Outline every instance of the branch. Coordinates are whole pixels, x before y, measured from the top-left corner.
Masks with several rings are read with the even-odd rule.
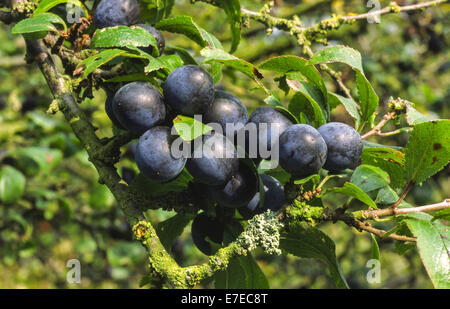
[[[392,207],[384,209],[372,210],[367,210],[359,211],[352,214],[356,217],[355,218],[364,220],[373,219],[377,219],[383,217],[389,216],[402,215],[412,213],[424,213],[442,210],[446,209],[450,209],[450,198],[443,201],[444,202],[429,205],[409,208],[392,208]]]
[[[383,118],[375,127],[365,134],[361,136],[361,140],[362,138],[363,140],[374,135],[382,135],[381,130],[389,121],[394,119],[396,115],[396,113],[394,112],[389,112],[389,113],[383,116]]]
[[[414,4],[415,5],[400,6],[395,2],[393,2],[388,6],[380,10],[358,15],[351,15],[342,17],[347,21],[366,19],[387,14],[394,13],[399,13],[403,12],[414,11],[426,8],[447,2],[449,0],[437,0],[435,1],[430,1],[422,3]]]

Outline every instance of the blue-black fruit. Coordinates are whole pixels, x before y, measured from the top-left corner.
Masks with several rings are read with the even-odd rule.
[[[182,171],[186,162],[186,158],[182,157],[173,157],[171,150],[171,146],[173,138],[171,135],[171,129],[168,127],[158,126],[147,131],[140,137],[137,148],[136,155],[136,162],[139,169],[143,175],[158,182],[167,182],[177,177]]]
[[[225,136],[227,132],[226,130],[227,124],[234,126],[234,129],[231,133],[234,135],[242,127],[247,123],[248,119],[248,113],[246,108],[242,102],[235,96],[227,92],[219,90],[216,90],[214,100],[212,104],[206,111],[203,118],[204,123],[218,123],[222,127],[222,131]]]
[[[95,11],[94,16],[94,21],[95,25],[99,28],[111,27],[120,25],[124,25],[128,26],[136,24],[139,22],[140,12],[140,8],[138,0],[102,0],[98,5]]]
[[[163,36],[160,31],[153,27],[145,24],[138,24],[137,26],[144,28],[148,32],[156,39],[157,47],[158,45],[159,56],[163,53],[165,46],[165,40]],[[149,54],[152,54],[153,48],[152,46],[148,46],[150,47],[145,47],[141,49]]]
[[[328,149],[327,159],[325,163],[324,168],[330,171],[335,172],[343,170],[348,168],[353,169],[359,164],[361,155],[363,148],[363,144],[359,133],[351,127],[343,123],[331,122],[320,127],[318,130],[326,142]]]
[[[209,186],[208,189],[212,198],[221,205],[230,208],[237,208],[246,205],[254,196],[258,189],[258,178],[254,171],[247,165],[240,162],[239,169],[224,186]]]
[[[285,197],[284,188],[282,184],[275,178],[269,175],[261,174],[260,177],[263,183],[264,193],[264,198],[263,207],[259,207],[260,201],[260,192],[257,192],[253,197],[251,201],[245,206],[238,209],[241,215],[246,219],[250,219],[256,214],[261,213],[269,209],[273,211],[278,211],[285,203]]]
[[[256,141],[251,140],[254,136],[246,134],[246,152],[253,156],[256,154],[258,159],[262,156],[260,149],[271,151],[273,146],[277,145],[280,136],[287,128],[293,124],[290,120],[281,113],[273,108],[266,106],[254,110],[249,119],[247,124],[255,124],[257,133]],[[253,151],[249,152],[251,145],[257,146],[256,153]]]
[[[191,116],[198,114],[202,114],[211,106],[214,99],[214,81],[208,72],[199,66],[191,65],[186,65],[176,69],[168,76],[163,85],[163,91],[166,103],[172,107],[176,112],[184,115]]]
[[[204,213],[200,213],[202,214],[197,215],[193,221],[191,228],[191,232],[192,238],[194,243],[201,252],[207,255],[210,255],[214,253],[212,249],[211,244],[207,241],[207,237],[208,239],[218,244],[223,243],[224,231],[224,222],[216,218],[209,217]]]
[[[318,131],[314,127],[303,124],[297,124],[290,127],[281,134],[279,141],[279,149],[280,163],[281,167],[289,173],[296,177],[306,177],[318,172],[325,162],[327,157],[327,146],[324,140]]]
[[[108,95],[106,100],[105,103],[105,110],[107,115],[111,121],[117,128],[125,130],[125,129],[118,120],[115,115],[113,111],[113,102],[114,96],[112,95]]]
[[[225,185],[238,170],[239,166],[239,161],[237,157],[236,149],[232,143],[224,136],[218,133],[213,133],[215,134],[199,137],[198,140],[193,141],[194,145],[193,149],[192,158],[189,158],[187,162],[186,167],[189,172],[194,178],[198,182],[210,185]]]
[[[132,82],[119,89],[115,95],[113,101],[113,111],[116,118],[123,127],[130,131],[140,134],[153,127],[163,122],[166,116],[166,108],[160,93],[154,86],[144,82]]]

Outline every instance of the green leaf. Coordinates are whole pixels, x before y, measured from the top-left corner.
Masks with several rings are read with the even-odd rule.
[[[306,183],[310,181],[313,183],[313,187],[315,190],[316,185],[319,183],[320,179],[320,175],[316,174],[314,174],[305,178],[297,180],[294,181],[294,184],[299,185],[305,184]]]
[[[167,44],[164,51],[165,51],[166,54],[175,53],[183,60],[184,64],[189,65],[187,64],[198,65],[198,63],[194,58],[189,52],[189,51],[183,48]]]
[[[358,92],[360,105],[360,109],[362,122],[368,122],[371,126],[375,115],[374,114],[378,106],[379,99],[372,86],[364,75],[362,71],[356,71],[356,81]]]
[[[322,93],[324,99],[327,100],[327,91],[323,80],[318,70],[312,65],[310,65],[306,59],[296,56],[290,55],[285,56],[280,56],[271,58],[265,61],[259,65],[259,69],[271,71],[283,74],[292,73],[301,73],[303,77],[305,77],[307,81],[319,88]]]
[[[53,32],[58,33],[58,29],[53,24],[61,24],[66,32],[67,28],[65,22],[58,16],[54,14],[50,13],[44,13],[34,17],[28,18],[20,21],[12,28],[11,32],[17,34],[40,33],[45,34],[49,31]]]
[[[142,174],[138,174],[131,184],[129,189],[134,190],[154,198],[160,196],[170,193],[175,192],[179,192],[183,191],[187,188],[189,183],[193,178],[188,172],[184,169],[180,175],[175,179],[167,183],[162,184],[152,180],[146,177]]]
[[[22,148],[19,148],[9,153],[9,155],[17,161],[18,168],[25,172],[28,175],[33,176],[40,172],[47,174],[55,167],[61,162],[63,155],[61,151],[56,149],[50,149],[46,147],[26,147]]]
[[[26,180],[22,173],[16,169],[8,165],[6,165],[1,168],[0,173],[0,200],[6,204],[10,204],[14,203],[20,199],[24,192],[25,188]]]
[[[327,264],[330,274],[338,288],[348,288],[348,285],[346,281],[336,257],[334,242],[323,232],[315,228],[310,228],[306,229],[297,223],[290,226],[288,232],[281,236],[280,244],[280,248],[289,253],[301,258],[315,258],[321,260]]]
[[[186,36],[198,44],[202,47],[208,46],[211,48],[217,48],[221,49],[223,48],[220,42],[213,35],[209,33],[205,30],[197,25],[190,16],[178,16],[176,17],[162,20],[155,25],[155,28],[166,31],[176,33],[182,34]]]
[[[269,289],[269,284],[266,277],[257,264],[252,255],[248,254],[247,256],[241,256],[231,259],[229,265],[226,270],[219,272],[215,276],[215,288],[222,289]]]
[[[391,205],[395,203],[399,198],[398,194],[391,188],[391,187],[387,186],[382,188],[378,191],[375,201],[376,204],[387,205]]]
[[[210,48],[208,47],[201,50],[201,55],[206,58],[203,63],[217,62],[231,67],[236,70],[240,71],[249,77],[255,80],[263,78],[262,74],[258,70],[254,65],[244,60],[238,58],[226,52],[222,49],[216,48]]]
[[[351,197],[355,198],[372,208],[377,210],[377,207],[374,201],[361,189],[357,186],[351,183],[347,182],[346,182],[343,187],[337,188],[328,189],[325,194],[332,193],[330,192],[338,193]]]
[[[424,122],[432,120],[418,111],[413,107],[414,104],[405,100],[403,102],[405,103],[406,107],[406,118],[407,122],[409,125],[413,125]]]
[[[173,120],[175,129],[176,129],[179,135],[183,140],[188,141],[194,140],[196,138],[207,133],[213,129],[212,127],[208,126],[193,118],[187,116],[179,115]]]
[[[138,58],[145,59],[145,57],[139,55],[133,54],[123,50],[119,49],[108,49],[96,54],[91,56],[81,62],[76,68],[80,68],[84,65],[83,73],[81,78],[79,78],[78,82],[86,77],[95,70],[101,66],[118,57],[123,57]]]
[[[372,241],[371,252],[371,259],[375,259],[379,261],[380,261],[380,250],[376,239],[374,235],[370,233]]]
[[[143,47],[154,46],[153,50],[156,51],[158,50],[156,39],[147,31],[143,28],[136,26],[127,27],[129,26],[120,25],[122,26],[109,27],[101,29],[97,29],[92,39],[90,44],[91,48],[100,48],[123,47],[133,46],[138,47]]]
[[[159,223],[156,228],[156,232],[161,242],[167,251],[167,252],[171,252],[171,248],[176,238],[180,236],[183,232],[185,228],[193,218],[194,215],[190,214],[177,214],[172,217],[164,221]]]
[[[227,15],[229,24],[230,24],[232,42],[230,50],[230,53],[233,53],[237,48],[240,42],[241,36],[241,8],[239,0],[219,0],[218,3],[220,7],[224,10]]]
[[[342,104],[346,110],[350,115],[352,117],[355,119],[357,124],[360,124],[361,120],[361,117],[359,113],[359,107],[357,103],[352,99],[350,98],[344,97],[335,93],[329,92],[328,95],[329,103],[331,107],[336,106],[340,104]]]
[[[380,147],[365,147],[362,154],[361,159],[362,164],[372,165],[380,168],[388,173],[390,177],[391,183],[392,188],[399,188],[403,187],[405,183],[404,176],[404,168],[405,156],[402,152],[390,148]]]
[[[145,20],[151,24],[154,24],[158,22],[162,19],[169,16],[174,5],[175,0],[145,0],[143,5],[141,5],[141,19]]]
[[[299,92],[295,93],[290,102],[287,109],[299,119],[302,119],[302,115],[306,117],[308,123],[317,128],[326,123],[326,115],[324,114],[322,109],[316,101],[310,96],[306,94],[308,90],[299,83],[299,87],[295,88],[298,89],[302,88],[306,92]]]
[[[365,192],[369,192],[387,186],[390,182],[389,174],[383,170],[377,167],[370,165],[366,165],[364,164],[357,167],[353,173],[350,182],[356,185],[360,188]]]
[[[416,183],[420,183],[424,181],[441,170],[445,166],[450,162],[450,120],[436,120],[438,121],[425,122],[415,125],[407,145],[405,156],[405,176],[407,181],[413,181]]]
[[[226,270],[217,272],[215,276],[215,289],[246,289],[246,278],[244,269],[241,264],[239,258],[232,258],[229,262],[228,266]]]
[[[356,81],[359,97],[361,119],[362,123],[367,122],[372,125],[374,114],[378,105],[378,97],[370,83],[364,75],[361,56],[359,52],[349,47],[343,46],[334,46],[322,50],[316,53],[309,62],[309,64],[332,63],[337,62],[347,64],[355,70],[356,74]]]
[[[81,1],[75,0],[41,0],[40,2],[39,0],[39,4],[35,11],[34,10],[33,16],[36,16],[41,14],[50,10],[54,7],[60,4],[66,3],[70,3],[83,9],[86,18],[88,18],[89,14],[87,9],[83,4]]]
[[[346,64],[359,71],[363,73],[363,68],[361,54],[356,50],[346,46],[339,45],[337,46],[333,46],[322,50],[314,54],[314,55],[309,62],[309,64],[329,63],[333,63],[338,62]]]
[[[449,227],[442,224],[438,221],[431,221],[432,216],[422,213],[418,213],[416,214],[409,214],[407,219],[405,220],[409,228],[415,237],[417,237],[417,246],[419,250],[420,256],[426,269],[428,274],[432,281],[435,288],[442,289],[450,289],[450,234]]]

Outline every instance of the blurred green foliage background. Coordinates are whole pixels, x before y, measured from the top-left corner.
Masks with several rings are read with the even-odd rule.
[[[141,279],[147,272],[146,255],[139,243],[132,240],[131,231],[113,197],[105,186],[98,184],[96,172],[61,114],[49,115],[45,113],[52,100],[45,81],[36,66],[27,64],[24,57],[25,48],[23,38],[10,34],[10,26],[0,25],[0,169],[8,164],[25,175],[26,182],[23,196],[13,204],[0,204],[0,288],[137,288]],[[345,26],[329,35],[330,45],[345,44],[359,50],[363,56],[365,71],[380,98],[380,115],[386,109],[385,105],[390,96],[403,98],[415,103],[418,111],[436,118],[450,118],[450,67],[449,4],[420,12],[382,16],[380,24],[369,24],[365,21]],[[371,235],[352,230],[342,223],[320,226],[337,244],[337,256],[351,288],[432,288],[415,248],[402,255],[398,255],[393,241],[388,239],[379,241],[381,252],[381,284],[369,284],[366,279],[366,263],[370,259]],[[268,256],[258,251],[253,254],[267,277],[272,288],[333,288],[334,284],[326,274],[326,266],[317,260],[299,259],[292,256]],[[287,54],[303,56],[300,48],[289,34],[275,30],[269,37],[260,24],[251,21],[250,28],[245,29],[236,56],[257,64],[272,56]],[[287,17],[298,14],[304,25],[313,24],[332,14],[361,13],[369,10],[362,1],[318,0],[297,1],[277,0],[274,15]],[[192,15],[198,24],[212,33],[227,46],[231,43],[226,16],[221,10],[202,3],[192,4],[185,0],[177,0],[172,15]],[[450,196],[450,168],[448,167],[419,187],[414,188],[406,200],[415,205],[439,202]],[[250,110],[264,103],[265,93],[256,89],[255,84],[240,73],[226,69],[221,86],[241,99]],[[92,99],[82,103],[82,109],[91,117],[100,137],[112,136],[112,125],[104,110],[105,92],[97,91]],[[193,245],[188,227],[172,248],[172,252],[178,262],[185,266],[207,260]],[[137,172],[129,147],[124,147],[122,161],[117,165],[124,178],[129,179]],[[81,260],[81,284],[66,283],[66,262],[73,258]],[[199,57],[198,47],[180,35],[164,33],[167,43],[189,49],[194,57]],[[371,138],[372,142],[403,146],[407,143],[407,133],[388,138]],[[267,74],[263,81],[269,89],[276,90],[285,104],[291,94],[285,95],[271,75]],[[342,107],[333,110],[332,119],[352,124],[351,120]],[[152,210],[149,214],[155,223],[169,218],[173,213]],[[335,66],[343,72],[343,79],[350,88],[354,89],[352,72],[345,67]],[[258,11],[264,1],[241,0],[242,7]],[[338,91],[334,82],[324,74],[329,91]],[[329,205],[341,206],[342,200],[326,200]],[[379,224],[379,228],[390,228],[388,222]],[[213,287],[210,281],[202,283],[201,287]],[[388,5],[390,1],[381,1],[382,6]],[[313,45],[315,51],[323,45]],[[397,1],[403,5],[409,1]]]

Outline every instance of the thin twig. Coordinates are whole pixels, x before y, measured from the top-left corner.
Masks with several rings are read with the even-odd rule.
[[[395,118],[396,113],[394,112],[389,112],[389,113],[383,116],[383,118],[375,127],[365,134],[361,136],[361,139],[366,139],[374,135],[380,135],[381,131],[381,130],[387,123],[389,121]]]
[[[377,11],[373,11],[368,13],[356,15],[350,15],[343,17],[346,21],[367,19],[387,14],[404,12],[413,11],[433,6],[443,3],[447,2],[449,0],[438,0],[432,1],[411,5],[401,6],[394,2],[388,6],[384,8]]]

